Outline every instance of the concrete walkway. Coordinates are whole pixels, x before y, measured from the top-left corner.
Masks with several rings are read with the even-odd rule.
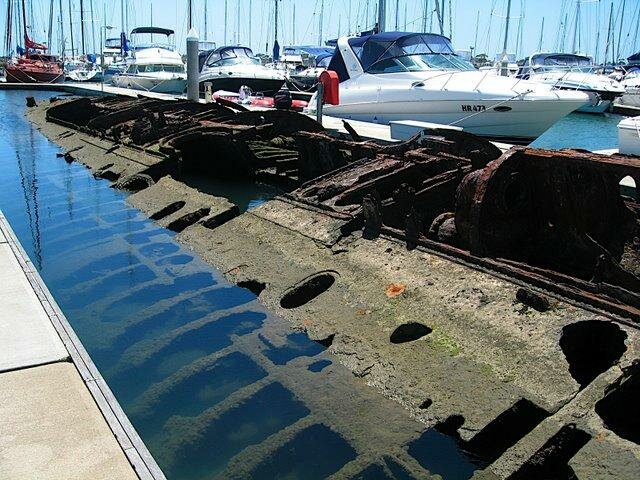
[[[55,302],[0,212],[0,354],[0,479],[55,479],[106,479],[148,479],[161,480],[165,478],[134,429]]]

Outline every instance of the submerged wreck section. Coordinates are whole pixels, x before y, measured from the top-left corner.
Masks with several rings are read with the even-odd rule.
[[[636,395],[640,308],[638,202],[620,192],[619,181],[628,175],[640,181],[638,157],[596,155],[585,151],[550,151],[520,147],[504,152],[485,140],[457,131],[429,130],[406,142],[391,144],[362,139],[350,124],[345,133],[326,131],[307,117],[291,112],[247,111],[234,105],[113,99],[54,101],[49,109],[32,109],[31,117],[51,139],[66,148],[69,162],[76,158],[119,187],[134,191],[128,200],[162,225],[179,232],[177,237],[236,283],[259,295],[260,301],[317,342],[359,378],[401,404],[423,424],[402,451],[403,464],[413,472],[452,473],[431,453],[446,446],[465,455],[451,457],[460,478],[484,479],[541,477],[566,478],[637,478],[640,473],[640,450],[633,424],[622,420]],[[245,214],[214,190],[203,193],[188,178],[240,179],[278,186],[282,194]],[[374,458],[364,474],[400,479],[394,459]],[[285,348],[271,362],[291,362]]]
[[[414,139],[417,148],[406,150],[407,144],[394,148],[378,148],[376,153],[304,184],[288,196],[292,200],[347,216],[349,222],[370,237],[384,233],[405,241],[409,248],[420,245],[499,273],[635,321],[640,319],[639,239],[638,224],[639,206],[635,198],[621,196],[619,182],[626,176],[640,179],[640,160],[620,155],[604,156],[581,151],[554,151],[517,147],[495,158],[486,150],[456,151],[450,148],[437,151],[421,139]],[[297,142],[320,144],[319,151],[336,150],[344,156],[358,156],[361,146],[322,134],[303,134],[298,135]]]

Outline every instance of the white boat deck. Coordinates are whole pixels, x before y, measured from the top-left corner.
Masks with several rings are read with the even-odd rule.
[[[139,437],[44,284],[0,212],[0,353],[0,478],[4,480],[41,479],[54,480],[141,479],[164,480],[163,474]]]

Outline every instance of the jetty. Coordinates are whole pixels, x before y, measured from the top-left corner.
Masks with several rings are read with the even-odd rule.
[[[0,278],[3,286],[0,292],[0,301],[3,307],[0,313],[1,338],[0,343],[0,478],[7,479],[45,478],[50,479],[116,479],[164,480],[165,477],[122,409],[20,244],[5,217],[0,213]]]

